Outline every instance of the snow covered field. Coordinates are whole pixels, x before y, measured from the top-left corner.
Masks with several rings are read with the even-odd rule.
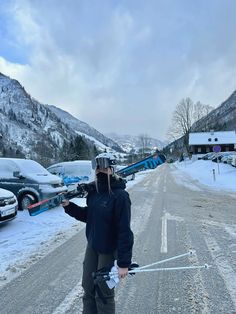
[[[34,217],[29,216],[28,211],[19,211],[15,220],[0,225],[0,255],[1,259],[0,268],[0,287],[8,281],[17,276],[24,270],[68,239],[77,232],[85,227],[85,224],[77,221],[64,213],[64,209],[61,207],[57,207],[43,213]],[[150,170],[148,171],[138,173],[134,181],[128,181],[127,186],[127,190],[139,182],[150,173]],[[76,199],[72,200],[79,205],[85,206],[85,199]]]
[[[206,186],[211,189],[221,191],[236,192],[236,168],[230,165],[222,163],[216,163],[211,161],[205,160],[189,161],[178,162],[174,163],[178,170],[176,172],[177,180],[184,185],[187,182],[189,188],[192,188],[189,184],[188,180],[186,181],[186,174],[193,178],[196,183],[200,183]],[[213,168],[215,173],[215,178],[213,172]]]

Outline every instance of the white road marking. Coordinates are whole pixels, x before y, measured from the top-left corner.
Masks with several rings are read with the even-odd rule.
[[[81,280],[70,292],[65,298],[59,305],[52,313],[53,314],[64,314],[69,310],[70,310],[76,301],[79,303],[78,299],[81,299],[83,294],[83,289],[81,285]],[[81,303],[81,308],[78,309],[76,313],[82,313],[82,305]]]
[[[164,185],[163,188],[163,192],[166,193],[166,189],[167,191],[166,186],[167,185]]]
[[[167,253],[167,214],[169,214],[164,211],[164,215],[162,217],[162,224],[161,241],[161,253]]]
[[[167,224],[168,220],[174,220],[180,222],[184,221],[184,219],[183,218],[178,216],[174,216],[169,213],[165,211],[165,208],[163,211],[164,214],[161,219],[162,219],[162,224],[161,241],[161,250],[160,248],[161,253],[167,253]]]
[[[184,218],[183,218],[179,216],[171,215],[170,213],[166,212],[166,218],[169,220],[174,220],[180,222],[184,221]]]

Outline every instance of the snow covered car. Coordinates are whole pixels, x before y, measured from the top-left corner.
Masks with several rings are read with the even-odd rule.
[[[217,162],[217,157],[219,161],[222,162],[227,161],[224,163],[227,163],[228,156],[229,158],[230,156],[235,154],[234,152],[229,151],[225,152],[224,152],[216,154],[216,157],[213,159],[211,160]]]
[[[226,155],[222,157],[221,160],[222,163],[226,163],[227,165],[227,160],[229,156],[230,155]]]
[[[212,157],[214,157],[212,156],[216,154],[214,152],[210,152],[201,157],[202,160],[208,160]]]
[[[229,153],[227,160],[227,164],[232,165],[233,159],[235,155],[234,153],[230,154]]]
[[[17,214],[18,204],[17,200],[14,194],[11,192],[7,190],[0,188],[0,223],[4,223],[3,222],[9,221],[15,218]]]
[[[67,191],[67,187],[63,183],[62,179],[57,176],[53,175],[45,169],[45,168],[35,161],[27,159],[5,158],[0,158],[0,187],[8,190],[15,194],[18,200],[19,210],[27,209],[29,205],[50,197],[54,196],[59,193]]]
[[[227,164],[232,164],[232,160],[234,156],[236,156],[235,152],[225,152],[223,157],[221,158],[221,162]]]
[[[60,176],[63,180],[65,185],[67,186],[69,191],[76,189],[77,184],[80,183],[88,183],[94,180],[95,173],[93,169],[92,168],[91,161],[87,160],[74,160],[76,161],[71,161],[58,163],[50,166],[46,169],[52,174]]]
[[[231,164],[233,167],[236,167],[236,154],[233,154]]]

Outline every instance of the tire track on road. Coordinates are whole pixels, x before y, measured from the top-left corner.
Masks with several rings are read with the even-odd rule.
[[[215,239],[207,228],[204,229],[205,241],[207,246],[214,262],[222,279],[224,282],[228,292],[230,294],[232,302],[233,302],[235,311],[236,311],[236,274],[234,270],[231,266],[229,261],[227,259],[223,252],[223,251],[218,244]]]

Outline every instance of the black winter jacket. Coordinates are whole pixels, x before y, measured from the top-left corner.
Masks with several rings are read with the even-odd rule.
[[[66,213],[78,220],[86,223],[86,235],[89,246],[93,248],[96,252],[107,254],[117,250],[117,265],[124,268],[130,265],[132,256],[133,234],[130,228],[131,210],[131,202],[128,194],[125,190],[125,184],[123,179],[112,176],[110,182],[112,191],[109,195],[107,180],[98,181],[98,186],[99,192],[96,191],[95,185],[93,182],[93,187],[89,192],[87,198],[87,207],[81,207],[71,202],[64,208]]]

